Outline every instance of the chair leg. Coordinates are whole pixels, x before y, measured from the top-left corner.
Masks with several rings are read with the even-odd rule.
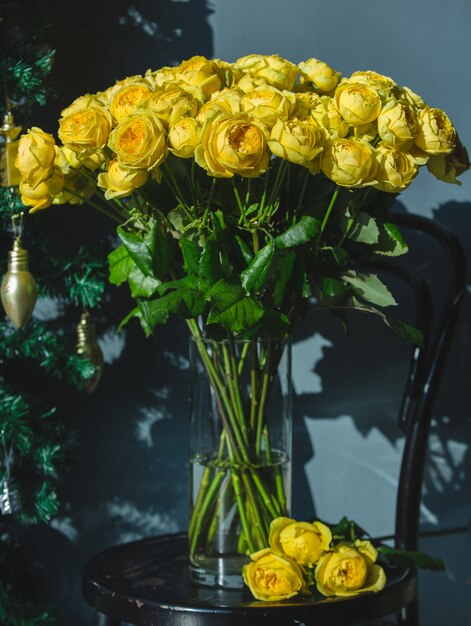
[[[397,621],[399,626],[420,626],[419,607],[418,597],[413,602],[400,612],[397,616]]]
[[[93,626],[121,626],[122,623],[120,619],[110,617],[100,612],[95,611],[93,617]]]

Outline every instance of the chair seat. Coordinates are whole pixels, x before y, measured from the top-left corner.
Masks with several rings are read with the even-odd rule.
[[[140,626],[162,625],[169,626],[257,626],[276,622],[284,625],[329,626],[353,624],[384,617],[395,613],[414,599],[417,585],[416,571],[406,568],[390,567],[386,569],[387,583],[384,590],[376,594],[367,593],[351,598],[327,598],[315,593],[310,596],[297,596],[291,600],[277,603],[266,603],[255,600],[248,589],[234,590],[197,586],[190,581],[188,563],[188,539],[185,532],[148,538],[109,548],[90,559],[83,571],[83,593],[86,600],[95,610],[111,618],[110,623],[128,622]]]

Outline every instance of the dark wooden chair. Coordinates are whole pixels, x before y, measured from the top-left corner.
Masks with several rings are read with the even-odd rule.
[[[195,586],[189,581],[187,554],[187,534],[179,534],[152,537],[112,547],[94,556],[86,563],[83,573],[83,595],[93,610],[95,626],[119,626],[124,622],[141,626],[259,626],[263,624],[281,624],[285,626],[335,626],[357,624],[384,624],[383,618],[392,617],[395,623],[405,626],[419,626],[419,619],[416,570],[405,567],[388,567],[386,589],[376,594],[366,594],[347,599],[325,598],[321,596],[301,597],[282,603],[263,603],[254,600],[248,590],[227,590]],[[436,295],[428,276],[422,279],[405,258],[380,268],[395,273],[408,284],[415,301],[416,319],[410,322],[423,330],[425,338],[424,348],[412,348],[410,368],[398,421],[405,438],[397,497],[394,543],[397,548],[414,551],[418,549],[419,531],[419,518],[428,436],[434,400],[437,393],[466,285],[466,258],[457,238],[447,229],[431,219],[403,212],[395,212],[395,220],[404,232],[411,231],[440,245],[447,257],[446,292],[441,300],[438,314],[431,318],[432,304]]]

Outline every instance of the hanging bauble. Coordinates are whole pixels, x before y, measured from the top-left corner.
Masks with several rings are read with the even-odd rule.
[[[20,172],[16,167],[15,163],[19,142],[15,140],[23,128],[15,125],[11,112],[7,112],[4,117],[3,123],[0,129],[0,133],[4,138],[4,143],[0,147],[0,184],[7,187],[18,186],[20,181]]]
[[[8,515],[16,513],[21,510],[21,503],[19,494],[17,490],[11,485],[7,479],[4,479],[2,487],[0,493],[0,514],[4,515]]]
[[[22,248],[19,239],[15,239],[13,248],[9,253],[8,269],[2,280],[1,287],[1,300],[4,310],[11,321],[16,328],[21,328],[25,326],[29,320],[33,312],[37,297],[37,286],[34,278],[29,271],[28,258],[28,251]]]
[[[78,355],[88,359],[95,368],[95,372],[92,377],[83,380],[83,390],[90,394],[96,387],[101,377],[103,371],[104,363],[103,353],[96,340],[95,325],[90,318],[89,312],[85,311],[81,316],[80,320],[76,327],[77,333],[77,339],[76,350]]]

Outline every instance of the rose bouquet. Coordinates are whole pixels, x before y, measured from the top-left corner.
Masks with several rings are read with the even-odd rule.
[[[232,63],[196,56],[174,67],[165,67],[120,80],[100,93],[82,95],[61,112],[57,139],[35,126],[21,137],[16,164],[21,174],[20,195],[31,214],[54,204],[88,204],[117,222],[117,247],[109,253],[109,279],[114,286],[127,283],[136,304],[121,325],[136,317],[148,336],[172,314],[182,317],[196,343],[203,370],[210,381],[212,404],[221,419],[212,453],[198,457],[199,477],[193,489],[190,535],[191,556],[221,552],[216,543],[223,533],[236,536],[235,553],[249,554],[266,547],[272,519],[289,514],[284,476],[276,462],[268,403],[286,339],[310,307],[326,308],[346,323],[349,308],[376,315],[401,336],[420,343],[420,333],[384,310],[397,302],[373,267],[376,260],[406,254],[407,244],[388,212],[396,195],[408,187],[423,167],[444,182],[459,184],[458,177],[469,168],[468,156],[448,115],[391,78],[372,71],[357,71],[347,78],[314,57],[297,65],[276,55],[251,54]]]

